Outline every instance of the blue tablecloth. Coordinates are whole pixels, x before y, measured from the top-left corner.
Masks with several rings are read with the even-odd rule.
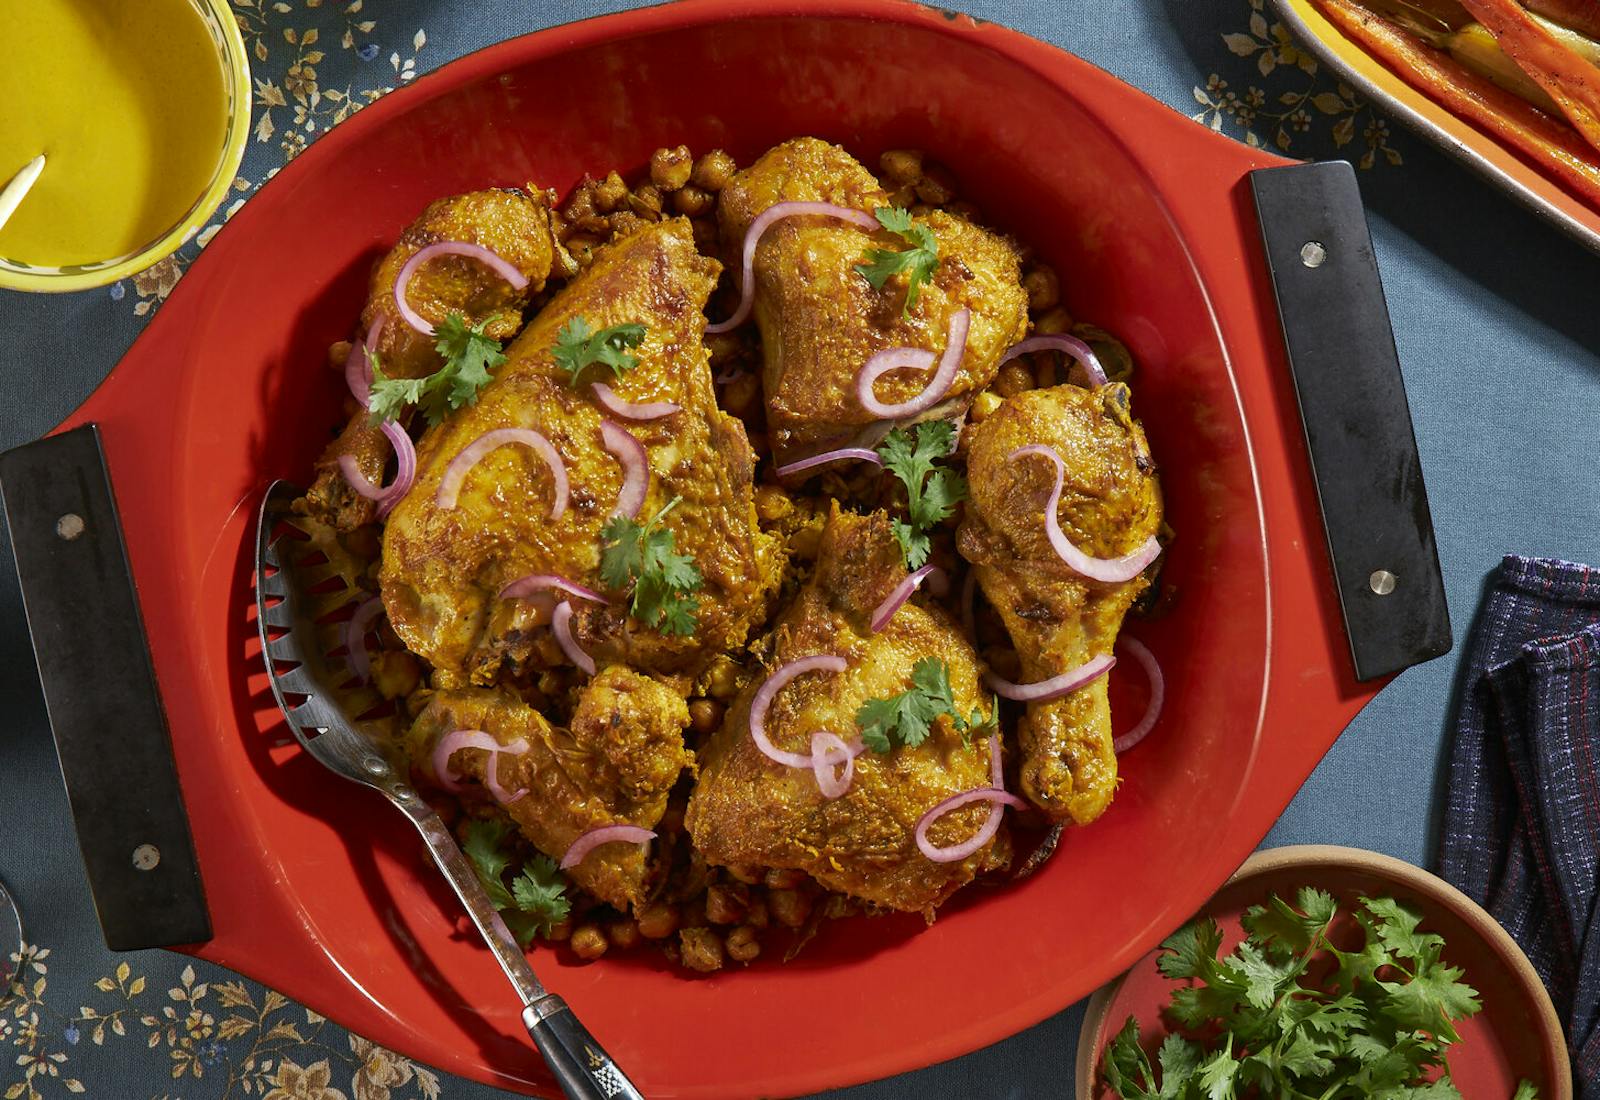
[[[1456,630],[1457,653],[1402,675],[1352,724],[1285,813],[1265,843],[1331,842],[1377,849],[1420,864],[1430,859],[1439,788],[1438,764],[1459,651],[1487,574],[1505,553],[1600,560],[1600,495],[1595,488],[1595,426],[1600,423],[1600,318],[1595,289],[1600,262],[1363,105],[1281,36],[1262,0],[970,0],[964,9],[1066,47],[1221,131],[1308,157],[1344,156],[1358,163],[1415,419]],[[273,1100],[460,1100],[502,1094],[427,1071],[218,968],[159,951],[113,956],[100,941],[61,789],[6,543],[0,544],[0,875],[20,899],[30,943],[24,997],[0,1008],[0,1097],[269,1097]],[[256,130],[232,201],[242,201],[280,166],[357,105],[450,59],[504,37],[627,5],[603,0],[232,0],[256,59]],[[114,364],[206,239],[204,234],[174,259],[111,287],[60,298],[0,293],[0,449],[38,437],[72,410]],[[941,1097],[1056,1099],[1070,1093],[1080,1008],[1073,1008],[1017,1037],[948,1064],[834,1094],[856,1100]]]

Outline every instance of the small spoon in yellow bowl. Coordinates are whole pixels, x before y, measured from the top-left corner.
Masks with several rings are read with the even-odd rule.
[[[0,229],[3,227],[28,193],[44,169],[46,162],[45,154],[40,154],[28,162],[0,191]]]

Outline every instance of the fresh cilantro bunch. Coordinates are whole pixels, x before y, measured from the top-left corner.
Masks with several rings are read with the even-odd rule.
[[[866,255],[867,262],[857,265],[857,269],[875,289],[881,290],[890,277],[902,272],[907,273],[907,288],[903,316],[909,316],[917,301],[921,286],[929,280],[938,262],[938,242],[933,232],[925,225],[914,223],[907,209],[896,207],[881,207],[874,210],[874,216],[884,228],[899,237],[909,246],[905,250],[893,251],[875,248],[869,249]]]
[[[688,636],[694,632],[699,600],[686,594],[700,589],[703,578],[689,556],[676,553],[674,532],[659,527],[662,520],[682,499],[676,496],[642,525],[623,516],[613,516],[602,530],[601,576],[609,587],[620,590],[633,584],[631,615],[657,628],[662,634]]]
[[[436,349],[444,359],[444,365],[431,375],[416,379],[391,379],[384,375],[379,357],[371,348],[367,352],[373,375],[368,408],[373,425],[396,419],[409,404],[419,406],[431,425],[438,425],[450,411],[476,403],[479,391],[492,380],[492,372],[505,361],[500,342],[486,335],[484,330],[494,317],[470,327],[461,314],[452,312],[436,328]]]
[[[938,460],[947,457],[954,448],[956,430],[951,422],[942,420],[925,422],[910,428],[895,428],[876,448],[887,468],[904,484],[907,493],[909,521],[892,520],[894,533],[901,546],[907,567],[915,570],[927,561],[931,547],[928,531],[952,515],[956,504],[968,496],[966,479],[955,470],[935,465]]]
[[[1195,983],[1175,990],[1167,1013],[1186,1033],[1215,1036],[1203,1042],[1170,1033],[1157,1052],[1158,1074],[1139,1044],[1139,1024],[1131,1016],[1105,1052],[1101,1067],[1105,1083],[1123,1100],[1231,1100],[1254,1088],[1260,1096],[1293,1100],[1459,1100],[1460,1094],[1447,1074],[1429,1083],[1433,1071],[1445,1068],[1445,1049],[1459,1038],[1453,1024],[1480,1011],[1476,991],[1461,981],[1463,971],[1442,962],[1443,938],[1419,931],[1420,915],[1390,898],[1363,898],[1353,917],[1365,934],[1364,944],[1346,953],[1327,941],[1338,908],[1332,895],[1309,887],[1299,890],[1293,906],[1275,895],[1267,905],[1250,908],[1241,919],[1247,937],[1229,956],[1218,958],[1223,934],[1210,917],[1194,921],[1164,941],[1159,966],[1165,976]],[[1514,1100],[1536,1100],[1536,1090],[1524,1081]]]
[[[953,699],[947,660],[927,656],[914,663],[911,689],[888,697],[868,700],[857,710],[856,718],[864,744],[874,752],[889,753],[895,741],[913,748],[923,743],[930,734],[932,723],[942,716],[948,716],[967,742],[971,732],[980,731],[994,724],[998,708],[992,707],[987,718],[977,707],[965,718],[960,713]]]
[[[585,317],[578,315],[559,330],[556,344],[550,349],[557,364],[567,371],[569,385],[576,389],[581,374],[589,367],[596,365],[611,369],[613,380],[637,366],[637,359],[627,353],[627,349],[639,347],[648,332],[644,325],[635,323],[619,324],[595,331]]]
[[[565,919],[570,911],[570,902],[564,895],[567,883],[554,861],[541,854],[525,862],[508,886],[504,876],[512,861],[508,843],[514,826],[502,820],[477,819],[469,823],[463,850],[470,860],[491,901],[500,912],[505,923],[522,946],[527,947],[535,937],[548,935],[553,925]]]

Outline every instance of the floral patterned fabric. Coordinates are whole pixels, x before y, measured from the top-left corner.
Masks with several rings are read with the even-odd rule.
[[[158,950],[117,956],[104,949],[88,898],[31,665],[14,577],[0,564],[0,798],[0,876],[19,900],[27,944],[10,956],[19,969],[0,1005],[0,1099],[35,1100],[79,1094],[114,1100],[236,1098],[259,1100],[477,1100],[499,1092],[437,1073],[382,1049],[268,989],[214,966]],[[605,10],[622,0],[232,0],[255,64],[253,135],[231,199],[192,242],[154,268],[110,287],[66,296],[0,294],[0,449],[37,437],[70,412],[114,363],[230,214],[320,134],[423,71],[492,41]],[[1494,228],[1507,225],[1536,259],[1572,260],[1562,241],[1536,236],[1531,222],[1388,123],[1291,41],[1260,0],[977,0],[962,8],[1072,49],[1220,132],[1300,157],[1348,156],[1372,179],[1415,174],[1377,188],[1381,200],[1427,182],[1445,212],[1467,210],[1494,264],[1511,246]],[[1519,372],[1541,355],[1553,361],[1578,354],[1558,336],[1440,265],[1402,233],[1383,223],[1374,227],[1390,285],[1453,603],[1470,607],[1478,578],[1514,535],[1495,501],[1524,492],[1519,481],[1506,488],[1472,447],[1476,436],[1442,420],[1456,395],[1505,380],[1465,355],[1437,362],[1460,344],[1458,328],[1476,325],[1473,349],[1517,345]],[[1389,689],[1336,748],[1268,842],[1319,840],[1375,846],[1422,863],[1432,760],[1426,732],[1403,763],[1383,753],[1385,722],[1411,730],[1442,712],[1450,669],[1438,661]],[[853,1100],[951,1096],[1037,1100],[1066,1093],[1081,1006],[997,1046],[948,1064],[847,1092]],[[1531,484],[1559,485],[1592,454],[1561,449],[1558,440],[1587,438],[1600,401],[1539,402],[1502,428],[1508,440],[1546,439],[1544,451],[1521,459]],[[1530,549],[1578,558],[1600,556],[1582,541],[1599,520],[1569,497],[1534,514],[1551,514]],[[1538,315],[1550,325],[1566,299],[1535,262],[1516,277],[1545,296]],[[1497,399],[1496,412],[1515,411],[1520,388]],[[1455,262],[1470,263],[1470,249],[1451,245]],[[1447,298],[1424,288],[1450,278]],[[1471,474],[1459,488],[1449,475],[1457,468]]]

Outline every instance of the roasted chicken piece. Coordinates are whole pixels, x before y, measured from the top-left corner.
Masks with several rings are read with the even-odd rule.
[[[666,809],[669,792],[692,757],[681,739],[690,717],[681,694],[655,680],[617,665],[602,670],[581,694],[568,729],[553,727],[541,714],[508,691],[474,688],[433,692],[409,731],[408,746],[415,769],[437,785],[432,757],[440,739],[454,730],[482,730],[504,746],[523,740],[529,748],[520,755],[499,755],[495,776],[508,797],[527,790],[501,809],[535,847],[559,862],[574,841],[591,829],[619,823],[653,829]],[[576,883],[596,897],[625,911],[646,901],[655,867],[637,845],[614,843],[598,846],[568,872]],[[494,805],[485,777],[491,753],[479,748],[460,748],[451,754],[450,767],[456,782]]]
[[[675,219],[649,225],[612,243],[548,303],[517,340],[474,404],[456,411],[420,439],[416,484],[390,515],[384,535],[380,585],[389,620],[408,648],[434,664],[437,686],[494,682],[503,665],[517,672],[567,663],[547,628],[559,593],[541,592],[528,599],[500,598],[506,584],[528,575],[555,575],[593,590],[607,589],[601,574],[602,530],[617,509],[626,466],[603,445],[602,422],[612,418],[598,403],[591,382],[607,382],[625,402],[676,402],[681,410],[652,421],[613,421],[613,430],[642,444],[648,460],[648,484],[637,522],[645,525],[673,500],[678,503],[651,528],[671,532],[677,553],[691,557],[702,578],[692,634],[670,634],[630,616],[627,592],[612,590],[607,605],[572,597],[571,634],[592,659],[663,673],[696,673],[717,654],[741,646],[778,579],[782,556],[776,540],[758,530],[753,501],[753,454],[740,423],[717,408],[703,335],[703,305],[714,286],[719,264],[696,253],[688,221]],[[562,329],[580,318],[596,332],[621,324],[644,325],[643,340],[628,352],[638,363],[620,377],[591,366],[575,386],[553,353]],[[453,459],[486,434],[500,429],[534,429],[560,457],[571,494],[556,517],[556,479],[541,453],[521,442],[496,447],[465,471],[454,506],[441,505],[440,486]]]
[[[1046,444],[1065,462],[1065,476],[1057,516],[1063,533],[1082,552],[1100,559],[1132,553],[1157,534],[1163,520],[1160,488],[1142,428],[1131,414],[1127,386],[1112,384],[1091,390],[1068,385],[1024,392],[1010,398],[971,432],[968,461],[971,500],[957,539],[960,552],[973,565],[985,595],[1001,616],[1018,650],[1023,680],[1032,683],[1062,674],[1112,650],[1125,613],[1149,583],[1147,572],[1114,584],[1091,580],[1071,569],[1055,551],[1046,531],[1044,512],[1056,482],[1056,467],[1044,455],[1011,456],[1020,446]],[[1055,821],[1091,822],[1103,812],[1113,796],[1117,773],[1105,676],[1059,699],[1031,704],[1018,727],[1021,791]]]
[[[943,353],[953,312],[967,306],[972,314],[959,371],[937,405],[910,419],[957,418],[994,378],[1002,353],[1027,333],[1027,298],[1021,284],[1016,246],[954,214],[936,211],[913,220],[933,231],[938,247],[938,265],[906,317],[907,276],[895,275],[878,291],[857,269],[872,247],[896,252],[909,247],[900,237],[881,229],[873,232],[827,216],[795,216],[779,220],[763,233],[754,258],[754,313],[762,338],[767,419],[776,462],[782,464],[850,443],[872,446],[890,427],[862,406],[854,391],[857,372],[875,352],[901,346]],[[745,232],[759,214],[781,201],[822,201],[870,213],[888,204],[888,195],[871,173],[841,148],[814,138],[797,138],[778,145],[732,179],[721,193],[719,226],[729,256],[738,258]],[[908,401],[929,386],[933,371],[900,369],[882,376],[872,393],[889,405]]]
[[[766,677],[750,683],[729,708],[723,725],[701,752],[701,775],[690,801],[685,822],[696,846],[711,864],[803,869],[826,887],[885,907],[933,915],[933,909],[998,856],[994,840],[959,862],[934,863],[919,852],[913,831],[924,814],[947,797],[990,784],[990,744],[985,735],[966,743],[946,716],[935,721],[928,739],[916,748],[897,746],[886,754],[868,751],[856,758],[850,789],[837,799],[824,798],[812,768],[785,767],[763,754],[751,737],[751,703]],[[779,618],[765,646],[770,671],[803,657],[824,654],[845,658],[844,673],[805,672],[781,689],[765,713],[764,733],[779,750],[808,754],[813,732],[827,730],[848,742],[857,736],[856,710],[869,699],[890,697],[907,689],[910,670],[920,658],[946,659],[953,698],[961,714],[990,709],[972,648],[944,613],[911,600],[875,635],[868,628],[873,612],[906,575],[887,515],[842,513],[835,503],[822,539],[814,575]],[[933,844],[946,848],[974,836],[991,808],[982,803],[957,809],[936,821],[928,833]]]
[[[532,295],[543,289],[558,250],[544,196],[511,189],[492,189],[439,199],[429,205],[375,268],[361,322],[365,339],[377,336],[375,349],[386,377],[423,378],[443,365],[432,336],[421,334],[399,315],[393,294],[401,269],[415,253],[434,242],[455,241],[483,245],[514,266],[529,280],[520,291],[471,257],[441,256],[416,269],[407,287],[407,301],[420,316],[436,326],[452,313],[459,313],[470,326],[485,322],[485,333],[499,340],[510,339],[521,326],[521,313]],[[373,521],[374,504],[350,488],[339,467],[340,455],[354,455],[364,476],[379,484],[394,448],[359,410],[318,460],[316,479],[306,498],[310,509],[343,531]]]

